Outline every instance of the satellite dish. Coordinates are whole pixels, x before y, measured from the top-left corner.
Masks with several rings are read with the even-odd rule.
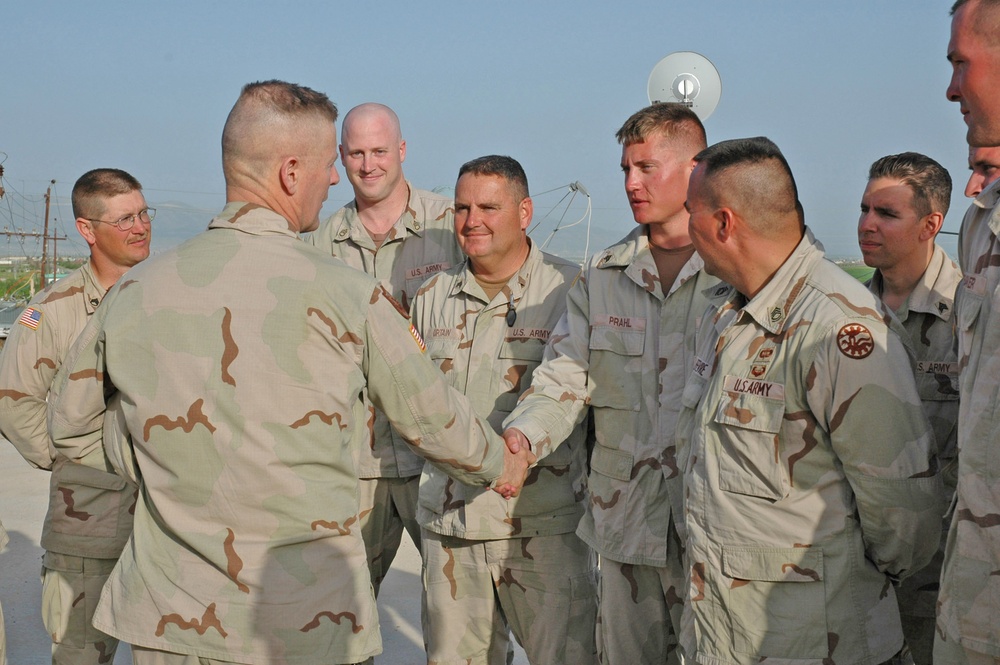
[[[654,66],[648,81],[647,90],[650,103],[663,102],[674,102],[686,104],[704,121],[709,117],[718,105],[721,95],[721,80],[717,68],[705,57],[692,51],[680,51],[672,53],[661,60]]]

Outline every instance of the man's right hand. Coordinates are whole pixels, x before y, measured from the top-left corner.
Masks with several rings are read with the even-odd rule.
[[[537,457],[531,452],[530,444],[525,436],[519,430],[509,429],[504,432],[504,439],[506,444],[504,452],[504,467],[502,475],[494,484],[493,489],[507,499],[517,496],[522,488],[530,466],[537,461]]]

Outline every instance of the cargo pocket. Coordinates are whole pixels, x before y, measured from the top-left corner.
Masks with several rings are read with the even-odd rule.
[[[596,443],[592,452],[589,485],[591,512],[595,515],[594,524],[600,529],[599,538],[604,542],[622,542],[624,535],[625,506],[627,502],[633,464],[633,455],[627,452],[615,449]],[[596,517],[598,512],[602,513],[600,517]]]
[[[823,659],[829,656],[822,550],[814,548],[776,548],[724,547],[722,554],[723,584],[728,594],[729,615],[735,651],[759,658],[798,659]]]
[[[779,434],[784,414],[784,401],[729,391],[723,391],[714,422],[724,426],[725,435],[721,437],[722,448],[719,457],[719,487],[726,491],[775,501],[787,497],[789,490],[789,481],[779,457]]]
[[[428,354],[431,360],[437,364],[442,373],[448,375],[454,368],[454,359],[456,355],[459,342],[458,339],[446,337],[430,337],[425,340]]]
[[[84,536],[102,538],[116,538],[118,534],[122,501],[129,497],[124,491],[127,484],[125,479],[115,474],[81,464],[67,461],[61,463],[57,460],[54,466],[50,484],[51,528],[54,533],[76,536]]]

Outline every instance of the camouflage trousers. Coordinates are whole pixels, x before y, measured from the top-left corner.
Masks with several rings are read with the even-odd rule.
[[[678,555],[670,559],[667,567],[657,567],[619,563],[602,556],[601,565],[597,643],[601,665],[648,665],[679,664],[678,637],[683,605],[683,595],[677,591],[684,589],[684,570]],[[671,523],[671,534],[676,534]]]
[[[934,657],[934,663],[942,665],[1000,665],[1000,657],[980,652],[969,650],[953,639],[943,638],[939,631],[935,637],[933,649]]]
[[[199,657],[195,655],[175,653],[142,647],[132,645],[132,665],[236,665],[231,661],[222,661],[214,659]],[[317,665],[342,665],[331,662],[327,663],[317,663]]]
[[[57,665],[99,665],[112,662],[120,641],[92,627],[93,614],[100,599],[102,589],[116,562],[114,559],[93,559],[46,552],[43,559],[42,582],[42,621],[53,642],[52,651],[52,664]]]
[[[942,539],[939,549],[927,566],[906,579],[895,589],[904,637],[916,665],[932,665],[935,628],[935,613],[941,572],[944,559],[944,550],[951,516],[944,523]]]
[[[596,575],[595,556],[588,546],[574,534],[476,541],[443,536],[424,529],[422,535],[424,597],[422,618],[428,663],[439,665],[452,663],[494,665],[505,662],[505,651],[495,644],[497,635],[506,633],[508,626],[532,663],[551,665],[596,663],[594,628],[596,609]]]
[[[6,650],[6,637],[2,607],[0,605],[0,665],[7,665]]]
[[[389,478],[361,479],[359,483],[359,509],[361,533],[365,544],[372,584],[377,598],[382,581],[389,570],[399,548],[404,527],[420,552],[420,528],[415,518],[420,476],[404,478]]]

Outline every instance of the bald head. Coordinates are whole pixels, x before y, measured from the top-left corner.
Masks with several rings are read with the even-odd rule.
[[[402,141],[401,129],[398,117],[392,109],[382,104],[372,102],[359,105],[350,110],[344,118],[342,125],[342,140],[346,143],[351,132],[352,125],[359,125],[373,123],[379,124],[389,129],[397,144]]]
[[[731,209],[741,216],[754,231],[765,238],[777,237],[793,231],[797,235],[801,233],[802,215],[794,179],[787,161],[776,145],[764,136],[720,142],[698,153],[694,158],[699,172],[700,196],[713,207]]]
[[[222,136],[223,168],[228,185],[247,178],[257,180],[265,176],[270,167],[280,163],[287,156],[301,151],[308,146],[318,129],[328,129],[337,120],[337,108],[326,96],[309,88],[281,81],[271,80],[246,85],[228,117]]]

